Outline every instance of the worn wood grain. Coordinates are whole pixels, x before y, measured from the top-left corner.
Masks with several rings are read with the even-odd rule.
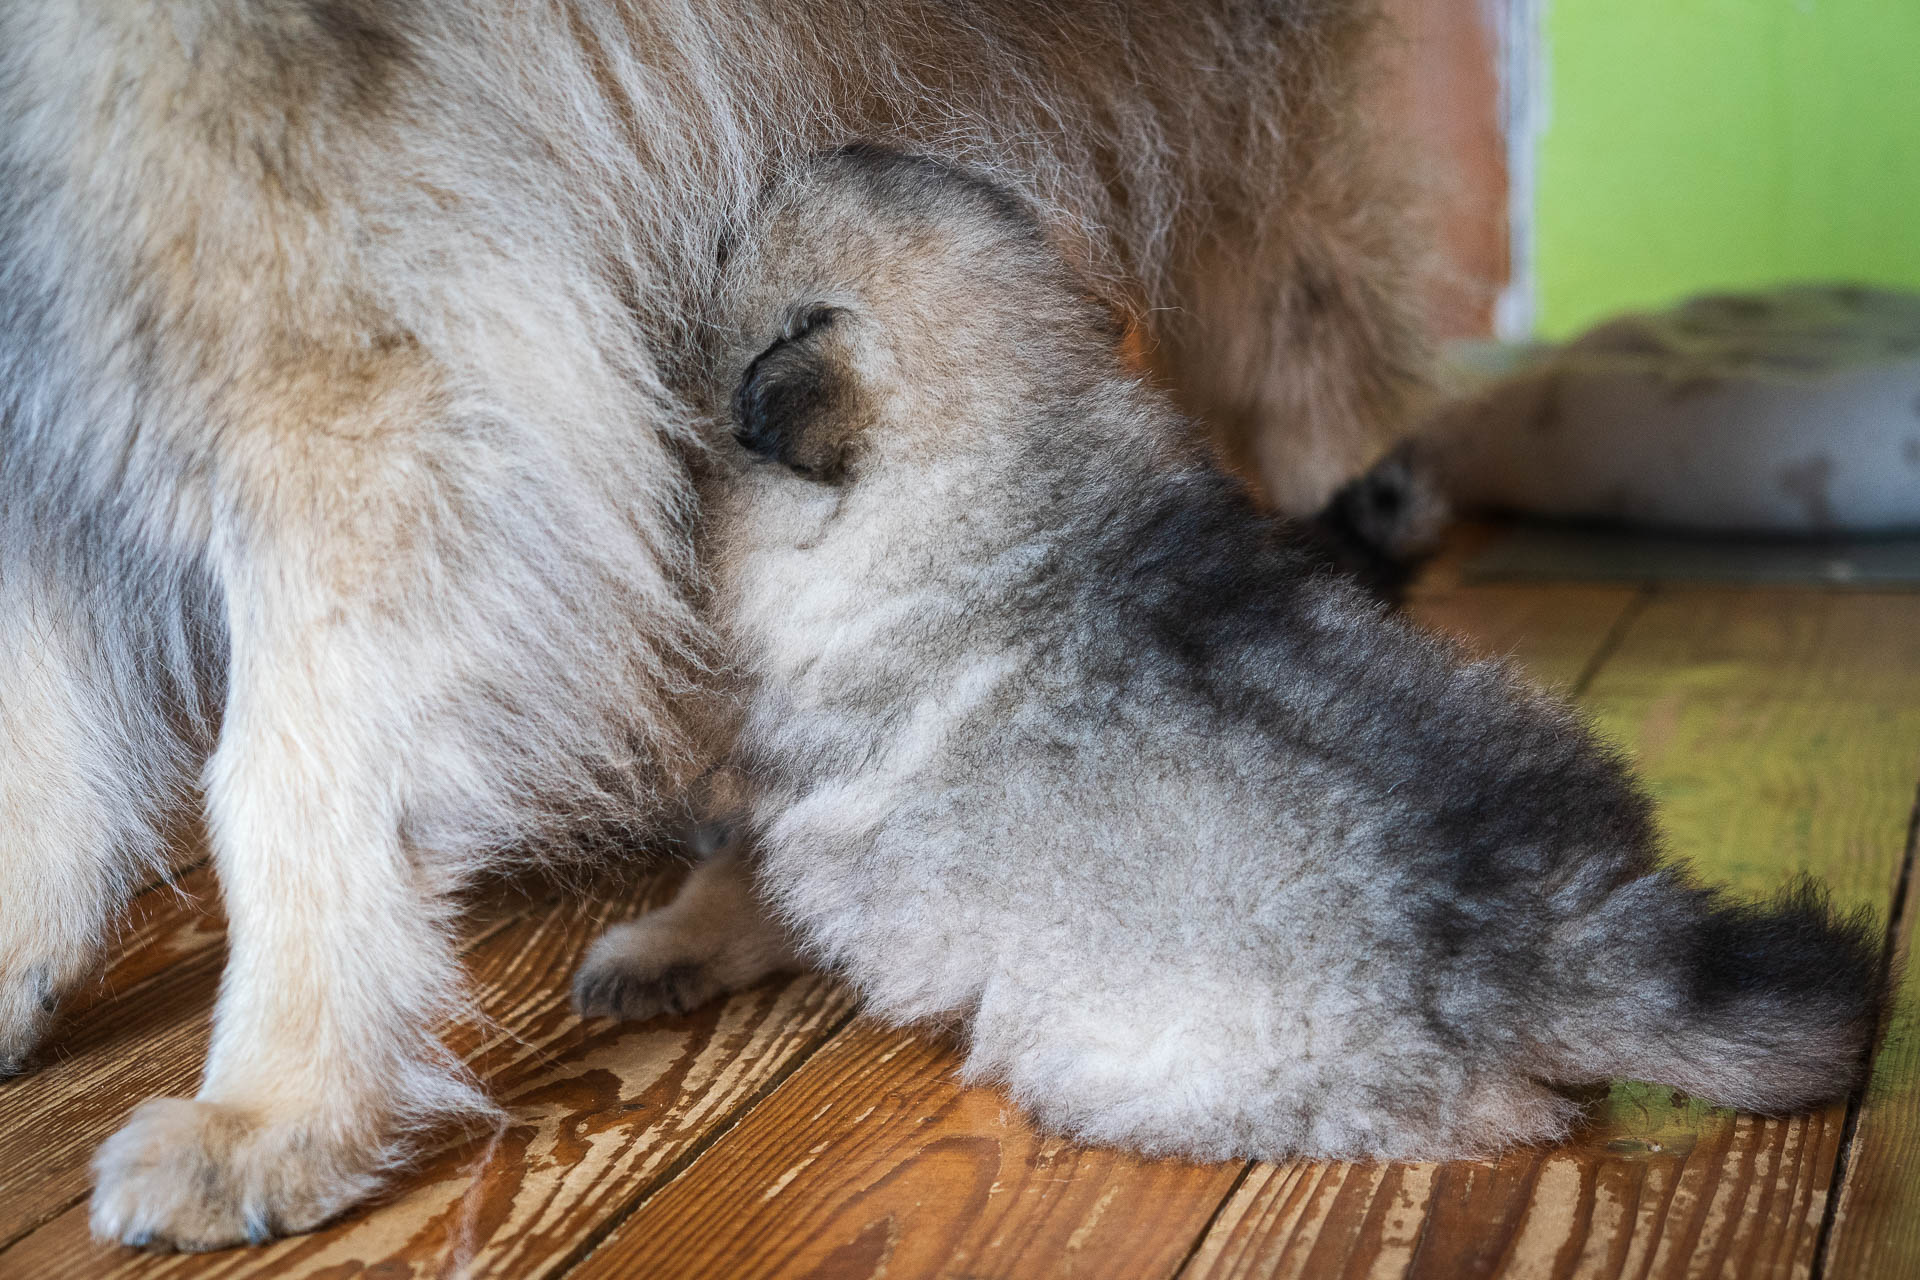
[[[1627,747],[1656,798],[1672,854],[1690,860],[1705,877],[1759,894],[1777,889],[1792,871],[1811,870],[1826,879],[1842,904],[1868,906],[1885,916],[1897,880],[1920,752],[1920,594],[1777,589],[1693,589],[1656,592],[1598,675],[1586,700],[1602,730]]]
[[[1509,1152],[1496,1162],[1364,1166],[1300,1164],[1256,1166],[1198,1250],[1184,1280],[1245,1276],[1302,1277],[1595,1277],[1683,1275],[1765,1276],[1806,1273],[1842,1125],[1842,1106],[1787,1119],[1751,1117],[1676,1101],[1664,1090],[1622,1085],[1573,1143]]]
[[[1779,1120],[1739,1116],[1647,1086],[1622,1084],[1595,1105],[1590,1123],[1570,1145],[1510,1153],[1498,1163],[1353,1169],[1315,1166],[1256,1166],[1200,1245],[1187,1276],[1319,1275],[1416,1276],[1802,1276],[1810,1274],[1839,1148],[1844,1107]],[[1595,675],[1585,701],[1602,728],[1629,749],[1660,800],[1670,843],[1707,877],[1764,893],[1800,868],[1826,875],[1840,901],[1887,907],[1896,881],[1920,737],[1920,598],[1782,590],[1657,592],[1640,607]]]
[[[1279,1277],[1334,1277],[1400,1274],[1422,1230],[1435,1165],[1292,1162],[1284,1164],[1257,1164],[1220,1213],[1182,1274],[1191,1278],[1255,1274]]]
[[[638,1276],[868,1277],[1011,1276],[1163,1277],[1172,1274],[1242,1167],[1147,1160],[1117,1151],[1081,1148],[1037,1132],[995,1090],[959,1084],[957,1049],[922,1030],[888,1028],[862,1020],[834,1041],[676,1180],[626,1221],[571,1276],[578,1280]]]
[[[1896,923],[1895,963],[1903,974],[1886,1035],[1861,1105],[1824,1262],[1826,1276],[1878,1280],[1901,1280],[1920,1275],[1920,969],[1914,958],[1915,918],[1920,912],[1920,892],[1915,884],[1920,847],[1920,800],[1916,804],[1908,835],[1903,911]]]
[[[1573,690],[1588,672],[1612,636],[1638,606],[1643,593],[1637,588],[1604,586],[1481,586],[1419,593],[1408,604],[1409,613],[1422,624],[1453,636],[1476,654],[1513,658],[1532,679],[1563,692]]]
[[[51,1277],[327,1275],[435,1276],[536,1275],[561,1265],[736,1111],[846,1019],[846,994],[811,976],[767,985],[688,1017],[630,1025],[580,1022],[567,1007],[567,981],[583,950],[607,923],[660,902],[671,884],[657,881],[637,896],[596,894],[562,908],[531,911],[488,937],[468,958],[473,992],[483,1020],[454,1029],[448,1037],[507,1110],[506,1125],[440,1150],[401,1177],[388,1197],[321,1231],[263,1248],[195,1257],[150,1257],[92,1244],[86,1237],[85,1205],[77,1205],[0,1257],[0,1271]]]

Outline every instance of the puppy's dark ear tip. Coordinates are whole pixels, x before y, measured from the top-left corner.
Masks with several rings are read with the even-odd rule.
[[[760,407],[748,407],[736,415],[736,423],[731,433],[733,439],[743,450],[759,458],[792,466],[789,454],[791,447],[790,435],[781,425],[775,414]]]
[[[818,479],[830,477],[836,470],[829,457],[838,451],[824,430],[840,402],[843,385],[831,361],[813,344],[805,341],[807,311],[795,314],[792,323],[797,332],[781,337],[754,359],[745,372],[733,398],[734,438],[743,448],[757,456],[782,463],[799,474]],[[830,314],[817,321],[813,327],[832,322]]]

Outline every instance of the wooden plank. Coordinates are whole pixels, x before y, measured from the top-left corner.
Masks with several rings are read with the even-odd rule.
[[[1575,1142],[1560,1147],[1516,1150],[1490,1163],[1362,1165],[1257,1165],[1210,1232],[1182,1280],[1228,1277],[1414,1276],[1442,1278],[1502,1275],[1537,1277],[1686,1275],[1761,1276],[1807,1272],[1826,1181],[1837,1151],[1844,1108],[1836,1106],[1808,1116],[1766,1119],[1677,1102],[1669,1091],[1622,1085]]]
[[[1794,871],[1811,870],[1829,881],[1839,902],[1887,911],[1900,866],[1920,747],[1920,595],[1791,589],[1745,590],[1658,591],[1600,672],[1586,701],[1603,731],[1627,746],[1655,796],[1673,853],[1694,862],[1703,876],[1756,894],[1775,890]]]
[[[1410,599],[1446,594],[1466,588],[1477,590],[1484,584],[1467,582],[1465,568],[1486,547],[1501,537],[1508,526],[1503,522],[1480,520],[1463,520],[1452,525],[1447,531],[1444,539],[1422,566],[1416,578],[1408,584],[1407,593]],[[1533,589],[1552,584],[1529,583],[1524,586]]]
[[[1215,1220],[1182,1276],[1205,1277],[1255,1274],[1277,1277],[1342,1277],[1350,1275],[1399,1274],[1419,1237],[1434,1170],[1430,1165],[1292,1162],[1284,1164],[1257,1163]]]
[[[1241,1168],[1146,1161],[1114,1151],[1081,1149],[1037,1133],[993,1091],[959,1086],[955,1051],[923,1034],[860,1024],[815,1058],[684,1175],[615,1231],[579,1272],[585,1277],[664,1273],[887,1274],[1166,1276],[1178,1268]],[[1468,634],[1482,649],[1514,653],[1547,676],[1569,682],[1582,670],[1637,593],[1630,590],[1578,588],[1568,592],[1493,590],[1426,594],[1416,608],[1426,621]]]
[[[1116,1150],[1081,1148],[1039,1133],[995,1090],[960,1085],[958,1049],[923,1031],[859,1022],[828,1046],[682,1175],[613,1232],[568,1280],[649,1275],[858,1276],[1089,1276],[1106,1280],[1170,1276],[1240,1172],[1240,1163],[1206,1166],[1144,1159]]]
[[[1920,913],[1920,891],[1915,890],[1916,858],[1920,858],[1920,801],[1916,804],[1908,836],[1906,893],[1900,918],[1896,923],[1896,963],[1904,973],[1886,1036],[1861,1106],[1823,1267],[1824,1275],[1869,1280],[1906,1280],[1920,1274],[1920,968],[1914,961],[1915,916]]]
[[[1522,587],[1500,585],[1418,593],[1409,601],[1408,611],[1418,622],[1456,637],[1475,653],[1514,658],[1537,682],[1563,692],[1574,689],[1614,632],[1641,600],[1643,592],[1631,587],[1554,585]]]
[[[1548,1276],[1809,1275],[1843,1129],[1843,1106],[1784,1120],[1738,1116],[1646,1086],[1622,1084],[1597,1103],[1588,1126],[1564,1147],[1512,1152],[1496,1163],[1359,1169],[1295,1165],[1255,1168],[1204,1239],[1186,1275]],[[1920,595],[1698,590],[1650,596],[1594,679],[1587,702],[1604,730],[1629,746],[1661,803],[1670,842],[1708,877],[1763,892],[1803,867],[1827,876],[1840,902],[1887,904],[1897,875],[1920,738]]]
[[[184,870],[175,880],[159,882],[140,893],[129,905],[110,945],[108,962],[99,976],[70,995],[48,1044],[56,1058],[67,1029],[99,1005],[123,998],[130,989],[198,953],[224,946],[225,920],[218,907],[218,892],[212,869],[203,863]]]
[[[534,1274],[585,1248],[604,1219],[620,1215],[786,1070],[825,1040],[849,1015],[846,993],[817,976],[768,984],[693,1015],[638,1024],[581,1023],[568,1009],[568,979],[585,948],[608,923],[663,901],[673,882],[654,880],[642,894],[598,895],[512,922],[478,947],[469,958],[472,987],[485,1024],[458,1027],[448,1036],[509,1112],[505,1128],[455,1143],[423,1160],[381,1203],[351,1213],[328,1229],[261,1248],[194,1256],[151,1256],[93,1244],[86,1234],[86,1206],[80,1203],[0,1256],[0,1273],[41,1277],[339,1275],[371,1271],[382,1276]]]

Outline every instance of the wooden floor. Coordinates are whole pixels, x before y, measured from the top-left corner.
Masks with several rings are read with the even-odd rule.
[[[1177,1164],[1076,1147],[1037,1133],[995,1093],[956,1085],[952,1044],[861,1020],[846,992],[815,976],[766,986],[689,1017],[621,1027],[580,1023],[567,1011],[567,975],[602,926],[662,900],[673,876],[586,894],[505,888],[482,895],[467,935],[467,964],[492,1027],[460,1029],[454,1038],[511,1113],[511,1128],[445,1151],[402,1180],[387,1198],[310,1237],[209,1256],[147,1256],[90,1243],[85,1229],[88,1155],[142,1097],[193,1092],[223,952],[213,884],[202,869],[140,898],[113,968],[65,1022],[38,1073],[0,1086],[0,1277],[213,1276],[867,1276],[1202,1277],[1920,1276],[1920,1048],[1914,1036],[1920,965],[1913,968],[1864,1095],[1811,1115],[1768,1119],[1715,1110],[1658,1088],[1625,1084],[1594,1100],[1591,1124],[1570,1144],[1455,1165]],[[1672,847],[1708,875],[1760,893],[1807,867],[1886,918],[1895,955],[1911,946],[1915,908],[1907,892],[1920,757],[1920,593],[1769,587],[1467,585],[1444,563],[1417,594],[1416,613],[1488,650],[1514,653],[1542,680],[1568,689],[1635,758],[1661,800]]]

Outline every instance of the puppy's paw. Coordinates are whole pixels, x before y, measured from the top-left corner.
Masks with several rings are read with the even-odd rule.
[[[572,992],[576,1009],[584,1016],[606,1016],[629,1020],[687,1013],[725,994],[730,987],[719,977],[715,965],[676,948],[659,945],[666,940],[645,919],[613,929],[597,940],[575,976]]]
[[[186,1099],[154,1099],[138,1108],[126,1126],[104,1143],[94,1159],[95,1186],[89,1219],[96,1238],[143,1248],[203,1251],[244,1243],[261,1244],[279,1235],[312,1229],[374,1191],[378,1180],[364,1164],[306,1127],[267,1124],[247,1109]]]

